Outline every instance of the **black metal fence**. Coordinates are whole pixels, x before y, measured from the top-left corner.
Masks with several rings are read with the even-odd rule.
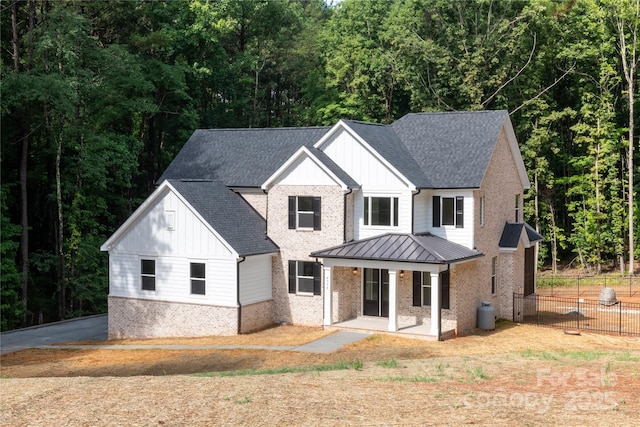
[[[619,301],[612,304],[581,298],[569,298],[537,295],[533,294],[526,297],[522,294],[514,293],[514,320],[521,323],[542,325],[556,328],[576,330],[586,330],[595,332],[625,335],[640,335],[640,303],[623,302]]]
[[[597,298],[602,287],[608,287],[614,289],[618,297],[635,297],[640,298],[640,276],[603,275],[605,274],[594,276],[564,276],[560,275],[538,276],[536,279],[536,292],[541,295],[549,296],[572,297],[592,297]]]

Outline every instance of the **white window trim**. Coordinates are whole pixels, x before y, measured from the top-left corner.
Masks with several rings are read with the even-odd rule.
[[[426,288],[428,288],[428,293],[430,297],[431,295],[431,273],[425,272],[420,272],[421,276],[421,284],[420,282],[421,290],[421,306],[424,307],[431,307],[431,304],[427,305],[424,304],[425,287]],[[428,274],[429,280],[429,284],[427,285],[424,284],[424,280],[425,273]]]
[[[313,225],[315,212],[313,209],[313,202],[314,196],[296,196],[296,230],[307,231],[314,231],[314,227]],[[304,211],[300,210],[299,206],[299,202],[300,198],[311,198],[312,207],[312,211]],[[300,226],[300,213],[307,214],[311,214],[311,227]]]
[[[206,260],[189,260],[189,296],[199,298],[206,297],[208,284],[207,264]],[[195,278],[191,276],[191,264],[204,264],[204,278]],[[193,293],[192,282],[193,280],[197,280],[204,281],[204,294]]]
[[[300,269],[299,267],[300,263],[307,263],[314,264],[314,262],[312,261],[296,260],[296,295],[307,296],[314,296],[313,287],[313,283],[315,279],[313,275],[313,269],[311,276],[305,276],[300,274]],[[307,279],[311,279],[312,286],[312,290],[310,292],[306,291],[300,291],[300,279],[302,278]]]
[[[479,199],[479,223],[480,227],[484,227],[485,223],[485,198],[486,197],[482,196]]]
[[[370,229],[399,229],[401,225],[400,217],[401,205],[402,196],[398,194],[380,193],[368,193],[363,195],[363,211],[362,209],[363,217],[363,227]],[[372,211],[371,206],[371,198],[376,198],[391,199],[390,207],[391,211],[390,218],[391,225],[371,225],[371,218]],[[397,212],[394,208],[394,203],[393,199],[398,199],[398,207]],[[365,216],[368,210],[368,218]],[[393,225],[395,221],[397,221],[397,225]]]
[[[139,271],[139,288],[142,292],[155,293],[157,292],[158,284],[158,262],[156,257],[148,257],[139,257],[139,263],[138,261]],[[142,269],[142,261],[154,261],[154,274],[143,274]],[[148,289],[143,289],[143,277],[154,277],[154,290]]]

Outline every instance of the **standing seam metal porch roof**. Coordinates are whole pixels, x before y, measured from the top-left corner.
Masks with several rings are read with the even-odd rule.
[[[320,258],[331,258],[386,261],[443,264],[464,261],[483,256],[483,254],[477,251],[428,233],[422,234],[394,234],[391,233],[357,241],[350,242],[333,247],[313,252],[310,256]]]

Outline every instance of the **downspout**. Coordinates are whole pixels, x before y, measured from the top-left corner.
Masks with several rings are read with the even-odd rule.
[[[343,243],[347,243],[347,196],[353,192],[353,191],[352,187],[351,189],[350,187],[348,191],[344,193],[344,197],[343,228]]]
[[[421,189],[417,189],[417,192],[413,194],[412,195],[412,203],[411,222],[411,232],[412,236],[414,234],[415,222],[414,218],[415,212],[415,196],[419,195],[421,193]]]
[[[238,335],[241,334],[241,324],[242,308],[240,296],[240,264],[246,260],[246,256],[241,256],[241,258],[237,262],[237,302],[238,308],[237,317],[238,321],[237,332]]]

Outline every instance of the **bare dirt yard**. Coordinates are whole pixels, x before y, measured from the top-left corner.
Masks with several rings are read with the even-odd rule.
[[[5,355],[0,360],[0,426],[172,426],[247,425],[251,426],[436,425],[638,425],[640,421],[640,338],[587,334],[569,335],[560,330],[498,321],[496,330],[436,343],[379,334],[347,346],[331,354],[313,354],[290,351],[236,349],[228,350],[183,350],[33,349]],[[249,335],[184,340],[120,341],[100,344],[147,344],[300,345],[330,332],[319,329],[284,326]]]

